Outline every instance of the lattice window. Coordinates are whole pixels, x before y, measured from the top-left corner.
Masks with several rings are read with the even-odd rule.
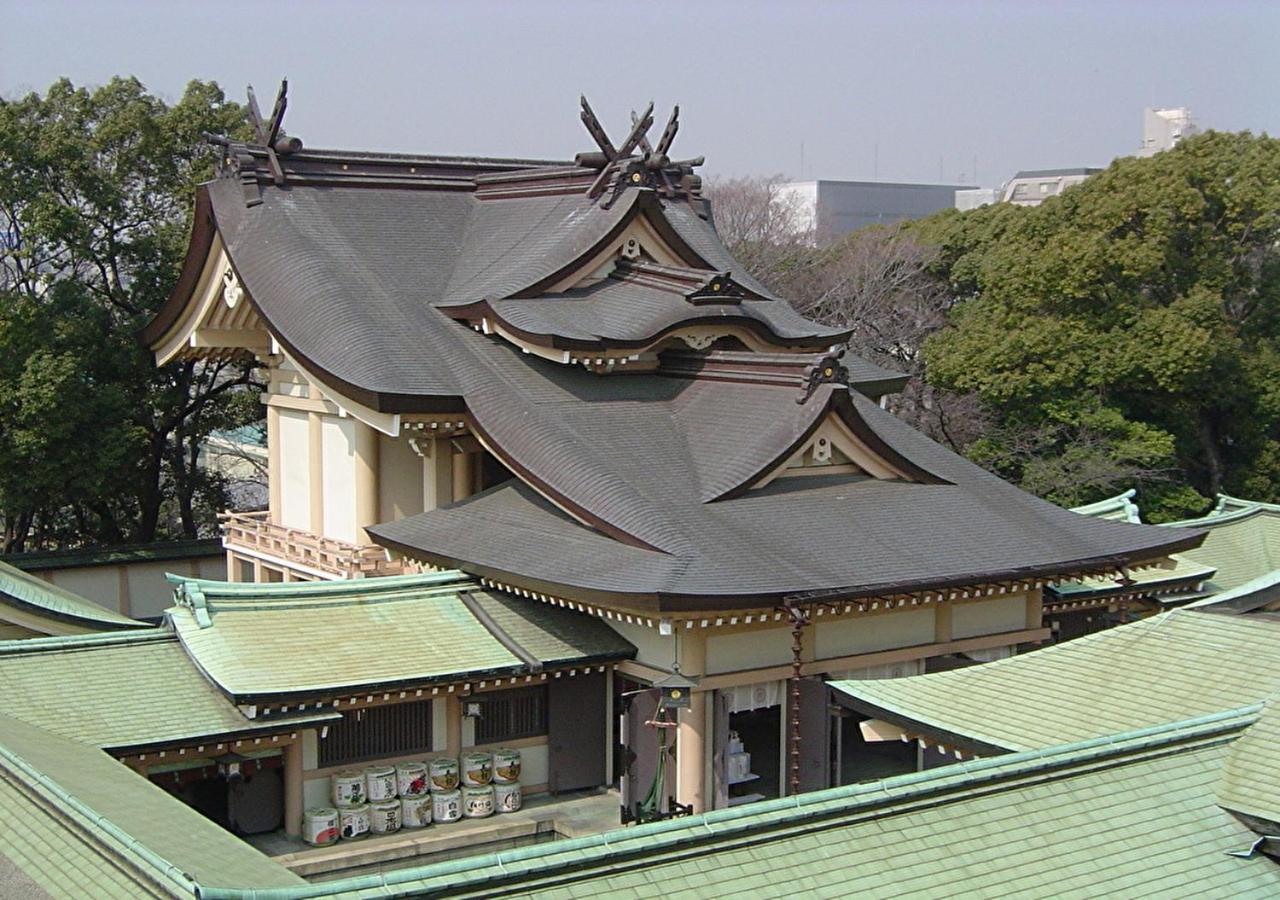
[[[475,721],[475,741],[477,745],[495,743],[547,734],[547,686],[540,686],[514,689],[481,694],[464,701],[468,706],[479,703],[480,715]]]
[[[330,725],[327,737],[319,742],[319,766],[325,767],[379,758],[417,753],[428,754],[432,748],[432,701],[426,700],[361,709],[343,713],[342,721]]]

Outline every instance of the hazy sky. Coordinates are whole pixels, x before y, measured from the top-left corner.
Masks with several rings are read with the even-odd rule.
[[[96,85],[116,74],[134,74],[159,95],[175,99],[190,78],[215,79],[238,100],[249,82],[268,106],[281,75],[290,77],[291,93],[286,128],[312,146],[564,158],[593,146],[577,118],[577,96],[585,91],[616,142],[625,134],[630,108],[657,101],[655,138],[674,102],[682,106],[682,128],[673,155],[706,155],[706,173],[917,181],[975,179],[993,187],[1021,168],[1103,164],[1138,147],[1143,106],[1189,106],[1201,127],[1280,133],[1280,3],[1272,2],[962,2],[839,3],[587,2],[452,3],[366,2],[68,2],[0,0],[0,96],[45,89],[58,76]]]

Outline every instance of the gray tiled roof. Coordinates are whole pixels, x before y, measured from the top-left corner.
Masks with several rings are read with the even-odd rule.
[[[548,377],[539,396],[520,397],[520,414],[506,425],[529,434],[521,461],[543,472],[561,471],[556,484],[589,509],[608,510],[611,524],[641,539],[653,549],[627,546],[575,522],[524,484],[512,481],[449,507],[372,528],[378,541],[493,575],[509,574],[582,590],[662,597],[676,608],[682,600],[706,607],[710,596],[764,599],[773,594],[842,588],[852,595],[1025,577],[1120,558],[1159,555],[1171,547],[1170,530],[1079,516],[1022,492],[938,446],[862,397],[844,395],[874,435],[945,483],[915,483],[853,475],[810,476],[781,480],[738,497],[705,502],[724,485],[751,474],[779,448],[770,445],[769,422],[791,417],[776,435],[789,435],[841,398],[843,389],[822,389],[803,406],[794,403],[794,389],[653,378],[648,398],[579,396],[577,403],[557,402]],[[632,376],[626,383],[642,393],[644,376]]]
[[[223,177],[205,188],[220,233],[254,303],[284,346],[332,386],[382,411],[466,410],[483,441],[532,489],[513,483],[456,506],[372,529],[379,540],[475,571],[518,575],[582,589],[677,597],[740,598],[806,590],[872,591],[1022,577],[1154,556],[1198,542],[1200,535],[1089,519],[1037,500],[962,460],[841,386],[823,385],[805,400],[797,381],[786,384],[649,374],[605,377],[542,359],[451,319],[437,306],[529,294],[526,304],[576,302],[536,296],[544,283],[643,211],[696,264],[732,275],[748,292],[769,296],[728,254],[709,223],[685,200],[660,200],[649,191],[629,190],[607,209],[577,193],[481,200],[464,190],[292,185],[262,188],[263,203],[246,207],[239,182]],[[740,496],[747,486],[783,458],[831,411],[915,477],[914,482],[812,477]],[[777,327],[800,328],[804,320],[778,306]],[[556,328],[576,325],[561,313]]]

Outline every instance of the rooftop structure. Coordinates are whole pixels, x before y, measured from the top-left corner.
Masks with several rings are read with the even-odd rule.
[[[1203,517],[1170,523],[1163,527],[1205,530],[1206,538],[1199,547],[1172,555],[1167,566],[1129,573],[1127,577],[1101,576],[1056,583],[1048,589],[1053,599],[1045,607],[1056,612],[1106,609],[1116,613],[1118,603],[1130,603],[1129,612],[1152,612],[1168,606],[1186,605],[1226,612],[1240,612],[1275,609],[1280,596],[1280,509],[1280,505],[1236,498],[1220,494],[1213,510]],[[1140,521],[1134,490],[1073,510],[1078,513],[1101,518]]]
[[[1174,108],[1146,108],[1143,112],[1143,131],[1142,144],[1138,152],[1138,156],[1150,156],[1175,146],[1184,138],[1199,132],[1198,127],[1194,124],[1190,110],[1184,106]]]
[[[1059,195],[1068,188],[1082,182],[1090,176],[1101,172],[1102,168],[1092,167],[1070,167],[1066,168],[1018,171],[1004,186],[1002,201],[1024,206],[1036,206],[1051,197]]]
[[[455,571],[420,575],[268,586],[178,579],[178,605],[169,615],[180,642],[206,677],[237,703],[260,705],[308,703],[327,696],[474,680],[531,676],[547,668],[613,663],[633,656],[636,649],[600,620],[490,592]]]
[[[721,243],[693,160],[672,157],[678,111],[651,144],[651,106],[616,144],[584,99],[579,113],[596,148],[560,162],[314,150],[282,131],[283,91],[269,120],[255,114],[252,142],[221,141],[217,178],[198,189],[190,249],[175,291],[144,334],[158,361],[239,357],[260,364],[266,376],[268,510],[225,517],[228,578],[238,582],[363,580],[372,610],[342,602],[320,609],[302,587],[244,602],[233,591],[194,586],[171,621],[213,679],[240,700],[279,707],[316,688],[359,698],[359,682],[411,678],[433,686],[430,654],[415,655],[370,618],[379,612],[403,622],[401,599],[376,599],[367,579],[436,568],[464,571],[473,582],[453,599],[412,601],[445,633],[466,601],[513,628],[546,628],[533,610],[602,621],[635,648],[635,658],[594,665],[577,707],[626,762],[623,803],[633,817],[696,811],[828,786],[832,741],[825,677],[884,666],[913,671],[958,654],[1007,655],[1049,636],[1041,618],[1041,587],[1050,580],[1143,570],[1200,541],[1199,534],[1077,516],[1022,492],[928,440],[877,405],[904,377],[850,356],[842,345],[850,330],[807,321],[750,274]],[[319,653],[321,661],[284,672],[255,641],[288,655],[364,629],[387,637],[388,659]],[[658,687],[676,668],[695,685],[676,725],[678,761],[667,770],[654,727]],[[510,656],[484,639],[448,663],[509,683]],[[726,764],[729,731],[739,733],[761,772],[731,780]],[[415,696],[383,688],[387,705],[410,717]],[[578,765],[601,785],[611,778],[594,753]]]

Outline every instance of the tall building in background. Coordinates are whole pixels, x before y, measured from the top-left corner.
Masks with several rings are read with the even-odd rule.
[[[1174,108],[1145,108],[1143,115],[1143,134],[1142,145],[1138,152],[1139,156],[1146,157],[1175,146],[1182,138],[1198,133],[1199,129],[1194,123],[1189,109],[1184,106]]]
[[[799,224],[811,230],[821,244],[868,225],[889,224],[923,217],[955,204],[957,191],[971,190],[973,186],[946,184],[888,183],[884,182],[819,180],[785,184],[781,188],[784,197],[792,197],[797,204]]]

